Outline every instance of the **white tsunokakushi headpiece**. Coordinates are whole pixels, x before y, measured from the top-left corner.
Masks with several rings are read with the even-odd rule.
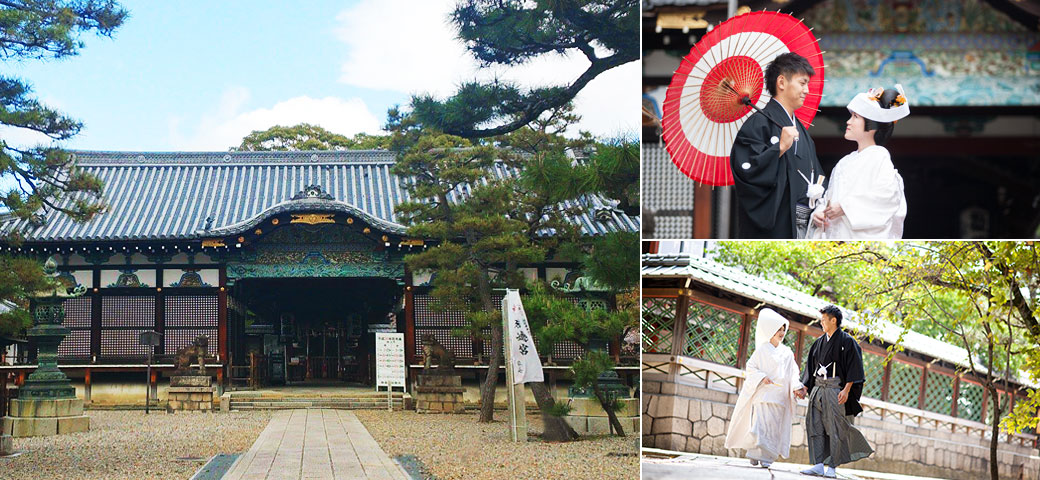
[[[846,108],[851,111],[856,113],[863,117],[876,122],[883,123],[891,123],[901,119],[909,115],[910,111],[908,103],[902,86],[897,84],[896,89],[899,93],[890,109],[882,108],[880,101],[884,88],[873,88],[869,92],[857,94],[850,102]]]
[[[756,327],[755,342],[756,348],[762,344],[770,340],[782,326],[789,327],[789,322],[775,311],[768,308],[762,308],[759,313]]]

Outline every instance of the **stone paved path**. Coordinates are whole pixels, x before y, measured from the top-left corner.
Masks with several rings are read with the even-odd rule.
[[[407,480],[408,476],[384,452],[353,413],[346,410],[318,409],[297,409],[277,412],[249,450],[240,457],[225,476],[223,480],[300,479],[384,479]]]
[[[803,475],[799,472],[810,467],[805,465],[776,462],[768,469],[751,466],[748,459],[676,452],[653,449],[643,449],[641,464],[642,470],[642,480],[687,480],[695,478],[701,480],[822,480],[823,477]],[[838,478],[848,480],[940,480],[931,478],[868,471],[838,467]]]

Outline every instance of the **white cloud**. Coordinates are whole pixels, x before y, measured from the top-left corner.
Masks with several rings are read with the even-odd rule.
[[[362,0],[338,15],[337,37],[348,47],[347,59],[342,68],[341,82],[358,87],[395,91],[407,94],[429,93],[442,98],[454,92],[461,83],[475,78],[485,80],[499,78],[532,87],[569,84],[589,66],[588,60],[580,54],[560,55],[545,55],[521,66],[509,68],[501,67],[479,69],[477,63],[455,37],[456,32],[447,19],[456,1]],[[634,136],[638,130],[641,75],[638,62],[632,62],[600,75],[583,90],[576,99],[576,112],[584,117],[578,127],[599,136],[610,136],[622,133]],[[402,10],[409,15],[399,15]]]
[[[261,108],[242,112],[250,97],[249,91],[241,86],[227,89],[222,95],[217,110],[205,114],[195,122],[183,117],[172,117],[168,119],[169,136],[174,148],[180,150],[222,151],[240,144],[243,137],[255,130],[264,130],[276,125],[290,126],[302,123],[316,124],[330,131],[348,136],[363,132],[375,134],[381,129],[381,123],[369,110],[363,100],[357,98],[343,99],[336,97],[312,98],[308,96],[299,96],[282,101],[268,108]],[[185,124],[194,123],[194,128],[188,132],[184,132]]]

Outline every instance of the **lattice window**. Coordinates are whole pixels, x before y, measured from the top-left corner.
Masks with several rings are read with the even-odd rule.
[[[862,396],[878,399],[881,399],[882,393],[884,369],[883,364],[885,357],[883,356],[864,351],[862,355],[865,380],[863,387]]]
[[[980,385],[963,380],[961,380],[958,397],[958,408],[957,415],[958,417],[978,422],[982,422],[982,410],[984,394],[984,390]]]
[[[102,296],[102,328],[111,327],[145,327],[149,330],[153,329],[155,324],[155,298],[151,296]]]
[[[70,332],[61,342],[58,347],[58,355],[60,359],[89,359],[91,354],[90,347],[91,333],[89,329],[75,329]]]
[[[463,312],[455,310],[441,310],[437,309],[437,301],[433,296],[426,294],[418,294],[414,296],[414,315],[416,327],[465,327],[467,324]]]
[[[922,372],[923,368],[913,365],[896,361],[892,365],[890,376],[890,384],[888,401],[894,403],[914,408],[918,408],[918,401],[920,394],[920,386]]]
[[[684,336],[681,354],[726,365],[736,366],[738,358],[742,318],[740,314],[717,308],[706,304],[691,302],[687,317],[686,333]]]
[[[217,295],[192,295],[184,296],[179,295],[165,297],[164,319],[166,328],[177,327],[217,327],[219,323],[219,301]]]
[[[101,330],[101,347],[100,356],[105,357],[130,358],[142,358],[147,356],[149,347],[144,345],[139,345],[139,337],[140,333],[152,330],[150,329],[135,329]]]
[[[167,329],[164,333],[164,347],[163,352],[167,355],[171,355],[175,354],[179,348],[189,345],[198,337],[204,335],[208,337],[208,351],[209,355],[215,355],[218,351],[218,330],[215,328],[179,328],[177,329]]]
[[[930,411],[946,415],[950,415],[953,401],[953,377],[934,371],[929,371],[927,374],[924,409]]]
[[[89,297],[78,297],[67,299],[63,302],[65,317],[62,326],[69,328],[91,328],[92,304],[92,299]]]
[[[420,328],[416,326],[415,333],[416,331],[415,354],[422,357],[422,344],[421,340],[424,335],[432,334],[439,343],[454,352],[457,358],[473,358],[472,340],[467,337],[458,337],[452,335],[450,329]],[[484,342],[485,355],[489,354],[491,341],[489,340]]]
[[[671,353],[672,344],[674,332],[675,318],[678,302],[677,298],[644,297],[642,301],[642,350],[646,353]]]

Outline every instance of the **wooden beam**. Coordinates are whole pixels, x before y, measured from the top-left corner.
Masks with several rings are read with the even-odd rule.
[[[708,239],[712,237],[712,187],[698,183],[696,183],[694,190],[693,227],[692,235],[694,239]]]

